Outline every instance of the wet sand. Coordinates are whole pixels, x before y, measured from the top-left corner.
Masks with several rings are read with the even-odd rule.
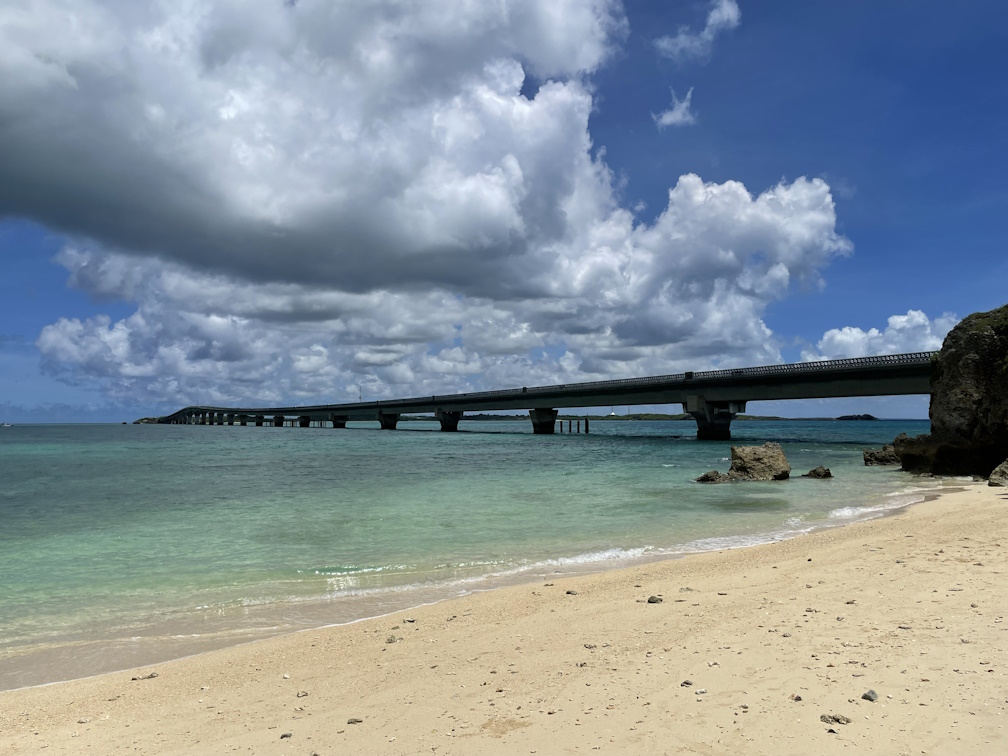
[[[970,484],[898,514],[763,546],[693,556],[588,576],[564,577],[477,594],[354,624],[304,631],[149,667],[63,683],[0,693],[0,753],[286,754],[641,753],[783,753],[990,754],[1008,752],[1008,490]]]

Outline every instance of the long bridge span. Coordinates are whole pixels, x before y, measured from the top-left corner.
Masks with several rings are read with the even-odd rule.
[[[335,428],[345,428],[348,421],[378,421],[382,429],[394,429],[401,415],[433,413],[440,422],[442,431],[455,431],[465,412],[496,410],[528,410],[535,434],[552,434],[555,428],[558,409],[643,404],[679,404],[697,421],[699,439],[729,439],[731,419],[745,410],[747,401],[891,395],[929,394],[933,360],[937,352],[912,353],[708,371],[602,381],[351,403],[285,407],[235,408],[193,405],[159,418],[158,423],[173,424],[284,426],[288,424],[306,427],[331,424]]]

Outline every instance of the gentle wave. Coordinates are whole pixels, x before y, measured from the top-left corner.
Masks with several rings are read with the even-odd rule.
[[[833,520],[846,520],[873,519],[922,501],[926,498],[921,494],[902,493],[898,495],[890,495],[890,500],[883,504],[864,506],[850,506],[837,508],[830,511],[827,516]]]

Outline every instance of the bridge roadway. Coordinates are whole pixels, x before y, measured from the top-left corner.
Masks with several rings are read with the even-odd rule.
[[[837,360],[798,363],[614,380],[364,402],[294,407],[246,408],[190,406],[158,419],[158,423],[218,425],[324,425],[331,423],[334,428],[345,428],[348,421],[378,421],[383,429],[394,429],[401,415],[434,413],[444,431],[456,431],[464,412],[496,410],[528,410],[536,434],[554,433],[558,407],[573,408],[644,404],[680,404],[698,423],[698,439],[730,439],[730,423],[737,413],[744,412],[747,401],[890,395],[929,394],[934,351]]]

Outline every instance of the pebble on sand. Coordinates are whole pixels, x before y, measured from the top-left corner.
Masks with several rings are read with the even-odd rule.
[[[839,724],[844,725],[849,724],[853,721],[844,715],[834,714],[824,714],[820,716],[820,720],[824,723],[829,724]]]

